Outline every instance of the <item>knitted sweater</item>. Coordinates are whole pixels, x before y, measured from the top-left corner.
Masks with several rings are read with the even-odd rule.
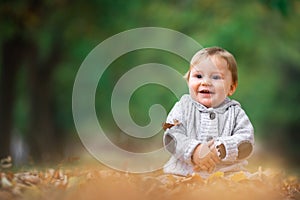
[[[163,140],[165,147],[172,155],[170,159],[164,166],[164,172],[186,176],[187,175],[195,173],[199,173],[202,177],[210,176],[206,171],[194,172],[194,166],[191,159],[193,153],[196,147],[200,144],[208,141],[214,138],[215,144],[223,144],[225,147],[226,155],[216,167],[212,174],[216,171],[221,171],[225,172],[238,171],[242,170],[247,163],[246,159],[249,157],[254,145],[254,140],[253,127],[250,121],[238,102],[227,98],[225,100],[221,105],[216,108],[207,108],[201,104],[193,100],[190,96],[186,94],[174,105],[167,118],[167,123],[172,123],[177,120],[179,123],[165,131]],[[239,152],[239,144],[248,143],[251,148],[250,152],[241,159],[238,158]]]

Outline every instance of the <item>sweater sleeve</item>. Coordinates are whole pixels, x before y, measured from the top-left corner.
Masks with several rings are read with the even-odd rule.
[[[223,144],[225,148],[225,156],[222,160],[222,161],[227,162],[233,162],[238,160],[242,160],[248,158],[251,154],[253,150],[254,144],[254,130],[252,125],[248,117],[243,109],[238,106],[236,106],[233,130],[232,131],[230,136],[224,136],[217,138],[216,142],[216,146],[217,145]]]
[[[164,134],[163,141],[165,148],[176,158],[185,162],[189,164],[193,164],[191,158],[195,148],[201,143],[197,140],[189,137],[188,136],[186,129],[186,123],[184,119],[184,115],[182,107],[183,101],[178,101],[170,112],[167,118],[167,123],[174,123],[174,120],[178,120],[180,124],[174,126],[166,130]]]

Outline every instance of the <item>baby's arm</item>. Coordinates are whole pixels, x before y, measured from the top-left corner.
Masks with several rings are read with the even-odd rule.
[[[220,158],[223,160],[221,161],[227,161],[231,162],[233,161],[245,159],[250,156],[253,150],[254,142],[254,136],[253,131],[254,133],[253,127],[248,117],[244,111],[240,107],[236,107],[235,124],[231,136],[224,136],[217,138],[216,139],[216,148],[218,149]]]
[[[188,137],[184,126],[181,124],[178,125],[174,126],[166,130],[163,140],[165,148],[177,159],[181,160],[189,164],[193,164],[192,160],[191,158],[195,148],[201,143],[198,140]]]
[[[180,101],[174,105],[167,118],[167,124],[175,124],[174,121],[177,121],[176,125],[169,127],[165,132],[163,139],[164,145],[167,150],[177,159],[181,160],[188,164],[193,165],[192,159],[191,158],[195,149],[200,143],[200,141],[190,137],[187,132],[186,129],[186,120],[184,116],[184,111],[183,107],[184,107],[183,103]]]

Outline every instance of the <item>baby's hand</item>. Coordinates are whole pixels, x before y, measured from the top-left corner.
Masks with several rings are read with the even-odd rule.
[[[220,159],[214,145],[214,141],[213,140],[206,143],[204,143],[197,146],[193,154],[193,161],[195,165],[195,166],[194,170],[196,171],[203,170],[208,172],[211,173],[214,169],[216,165],[216,164],[220,162]]]

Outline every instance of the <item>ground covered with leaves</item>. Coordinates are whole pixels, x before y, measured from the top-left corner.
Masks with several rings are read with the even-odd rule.
[[[48,200],[57,199],[61,200],[82,199],[128,199],[132,200],[137,199],[169,199],[176,200],[183,199],[187,200],[194,199],[211,199],[234,200],[238,199],[249,200],[265,200],[270,199],[275,200],[280,199],[289,200],[300,199],[300,185],[298,177],[294,175],[288,175],[283,172],[278,170],[264,169],[260,167],[254,172],[249,175],[243,172],[239,172],[227,176],[223,173],[217,172],[211,175],[208,179],[204,179],[197,175],[184,177],[165,174],[161,171],[144,174],[133,174],[115,171],[98,165],[87,166],[87,165],[74,166],[66,165],[61,165],[53,168],[25,169],[16,171],[4,170],[1,171],[0,185],[0,200],[7,200],[13,199],[20,200],[32,200],[39,199]]]

